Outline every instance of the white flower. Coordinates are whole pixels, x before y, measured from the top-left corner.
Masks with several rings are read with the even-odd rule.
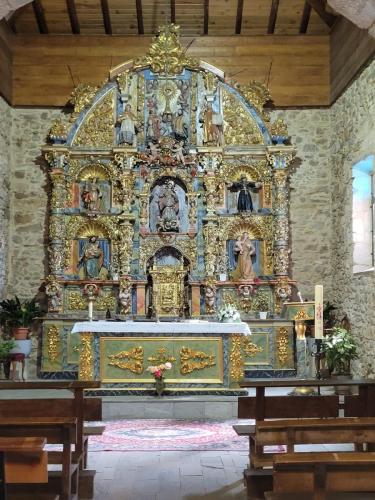
[[[165,369],[170,370],[172,368],[172,364],[170,362],[166,362],[165,365]]]

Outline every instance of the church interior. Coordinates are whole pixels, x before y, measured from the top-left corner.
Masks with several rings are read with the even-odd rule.
[[[126,500],[214,500],[375,499],[375,61],[375,1],[366,0],[6,0],[0,8],[0,499],[43,500],[103,499]]]

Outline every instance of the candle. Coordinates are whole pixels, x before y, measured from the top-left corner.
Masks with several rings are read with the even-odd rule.
[[[314,335],[316,339],[323,339],[323,285],[315,285],[315,316]]]
[[[298,296],[301,303],[303,303],[303,300],[302,295],[300,291],[298,291],[297,296]]]
[[[93,300],[89,300],[88,303],[88,308],[89,320],[92,321],[93,319]]]

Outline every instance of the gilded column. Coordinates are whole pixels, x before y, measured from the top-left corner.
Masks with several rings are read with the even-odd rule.
[[[242,348],[243,334],[232,334],[230,338],[229,370],[230,384],[232,386],[238,386],[238,382],[244,377],[244,362],[242,352]]]

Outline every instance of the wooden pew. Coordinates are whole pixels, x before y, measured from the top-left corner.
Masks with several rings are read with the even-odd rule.
[[[321,500],[326,499],[329,493],[340,492],[372,492],[375,498],[375,452],[342,452],[338,453],[324,452],[307,452],[305,453],[288,453],[274,457],[273,480],[273,492],[265,497],[274,500],[291,500],[295,498]]]
[[[295,451],[295,445],[304,444],[344,444],[348,443],[356,445],[357,449],[364,449],[364,445],[375,443],[375,418],[349,418],[306,419],[265,421],[257,423],[255,436],[252,439],[253,445],[252,464],[255,468],[272,466],[275,453],[263,453],[263,446],[273,446],[282,445],[286,446],[287,453],[291,453]]]
[[[71,444],[77,444],[77,418],[55,417],[56,418],[47,417],[14,417],[8,418],[0,417],[0,437],[41,437],[46,439],[48,443],[63,445],[62,458],[62,468],[60,492],[61,500],[67,500],[71,499],[72,493],[76,493],[78,488],[78,464],[72,464]]]
[[[40,437],[19,437],[15,438],[7,437],[0,437],[0,460],[5,469],[1,466],[0,471],[4,470],[4,476],[3,480],[5,484],[12,483],[19,483],[22,477],[22,482],[29,483],[43,483],[48,482],[48,468],[47,453],[44,449],[47,439]]]

